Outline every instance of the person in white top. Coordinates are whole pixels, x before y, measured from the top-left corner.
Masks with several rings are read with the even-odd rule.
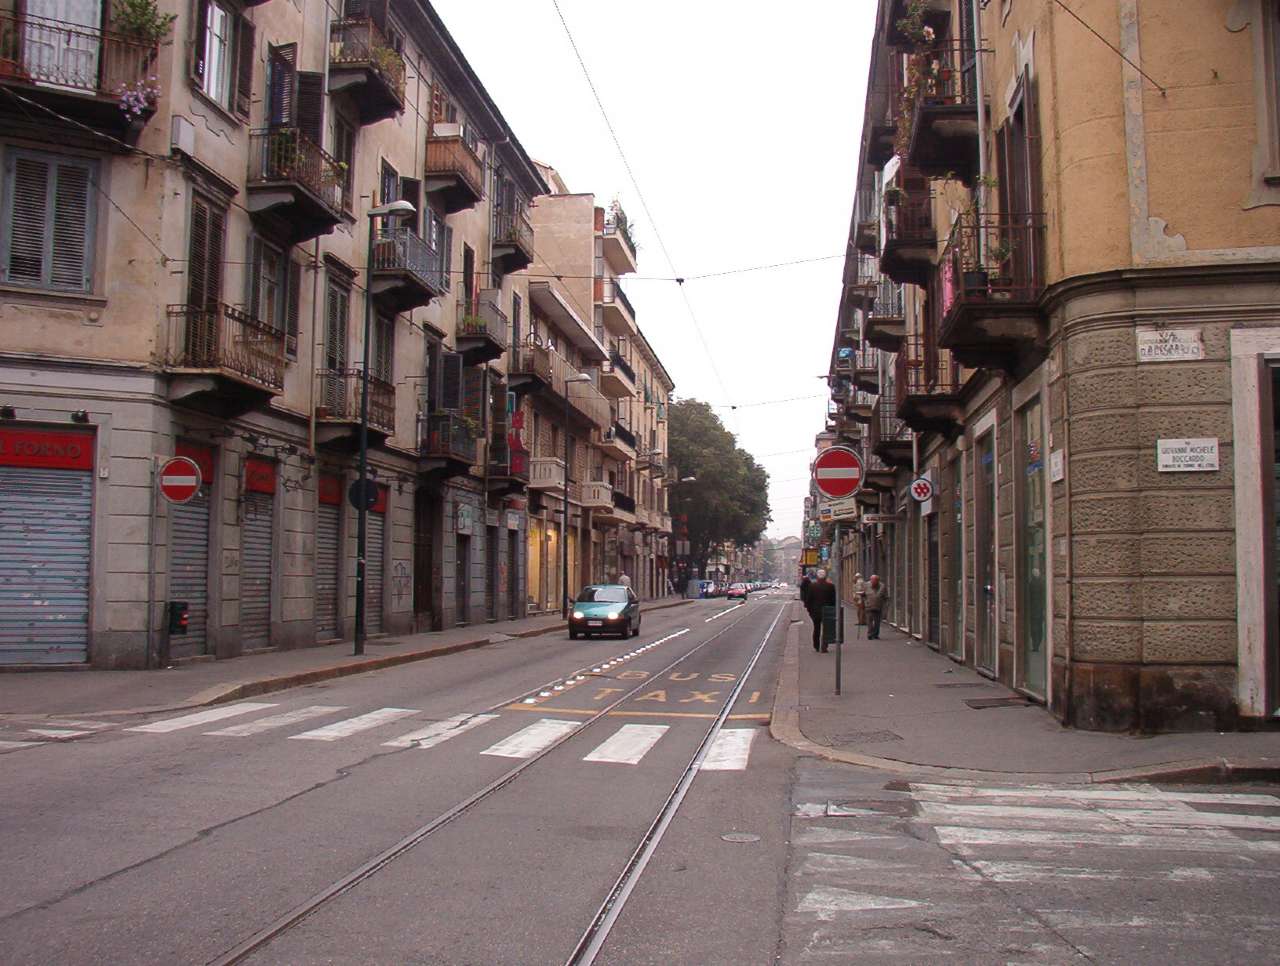
[[[618,579],[618,583],[623,586],[630,588],[631,586],[631,580],[625,572],[620,572]]]

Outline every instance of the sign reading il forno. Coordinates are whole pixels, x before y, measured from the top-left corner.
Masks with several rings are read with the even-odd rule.
[[[1204,347],[1202,330],[1198,328],[1174,329],[1148,329],[1137,329],[1137,345],[1138,363],[1200,360],[1204,358]]]
[[[1190,438],[1186,439],[1157,439],[1157,468],[1159,472],[1182,472],[1215,471],[1219,470],[1219,442],[1217,438]]]

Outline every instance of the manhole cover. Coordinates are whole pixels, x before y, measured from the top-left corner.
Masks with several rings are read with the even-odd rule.
[[[1030,699],[1019,696],[1012,696],[1008,697],[967,699],[963,703],[974,709],[978,710],[1007,707],[1024,707],[1033,703]]]
[[[721,835],[722,840],[732,843],[741,844],[752,843],[760,841],[760,836],[755,834],[742,832],[732,832]]]
[[[902,736],[891,731],[881,730],[882,731],[859,732],[830,735],[828,739],[832,742],[847,743],[875,743],[902,740]]]

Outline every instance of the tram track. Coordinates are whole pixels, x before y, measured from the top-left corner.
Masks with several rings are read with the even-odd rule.
[[[648,684],[642,680],[593,713],[574,729],[419,827],[229,949],[207,961],[207,966],[230,966],[241,963],[344,894],[372,877],[435,833],[477,807],[566,744],[581,737],[625,703],[636,697]],[[594,948],[589,959],[573,958],[570,963],[592,962],[644,867],[688,789],[709,746],[740,695],[747,676],[756,665],[785,610],[785,604],[778,611],[728,698],[724,701],[697,750],[637,846],[573,953],[576,958]],[[492,713],[540,698],[559,683],[600,674],[647,651],[691,632],[687,627],[612,658],[589,664],[545,684],[498,702],[472,716]],[[653,678],[671,672],[756,614],[752,608],[652,673]]]

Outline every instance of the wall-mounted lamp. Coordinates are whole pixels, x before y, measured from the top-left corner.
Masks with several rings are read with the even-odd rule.
[[[72,413],[70,417],[72,422],[83,424],[89,423],[89,415],[87,411],[83,410],[79,410]]]
[[[0,406],[0,419],[9,420],[16,419],[16,412],[13,406],[3,405],[5,406]]]

